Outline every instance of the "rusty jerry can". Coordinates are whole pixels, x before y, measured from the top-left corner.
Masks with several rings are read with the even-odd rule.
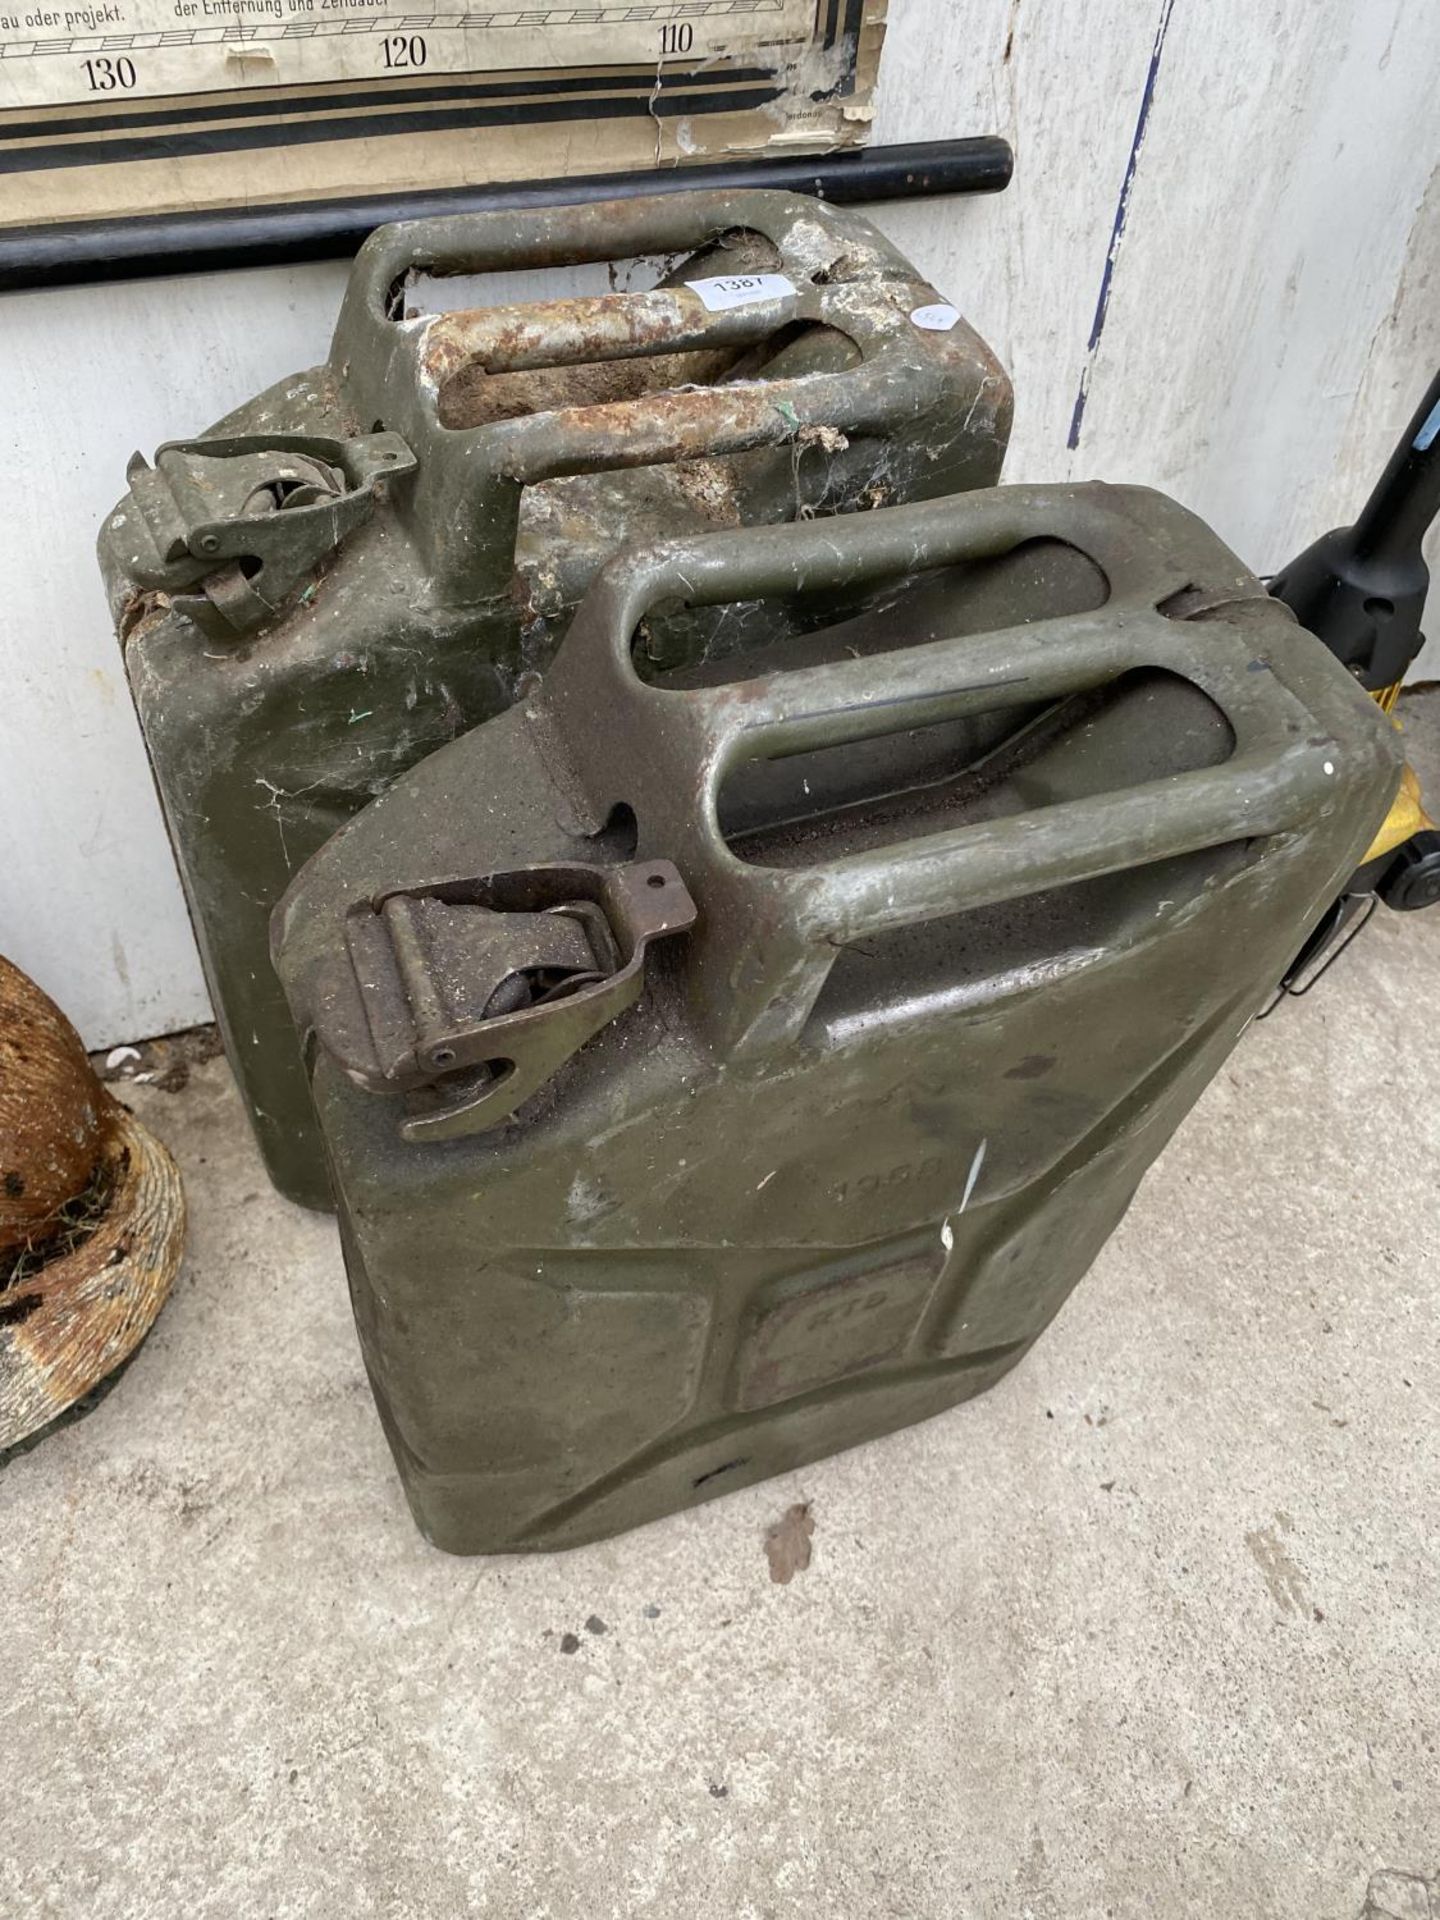
[[[1202,523],[1158,493],[1098,485],[993,489],[823,524],[721,534],[626,551],[592,585],[541,691],[410,771],[307,864],[274,918],[274,951],[303,1039],[334,1171],[353,1305],[375,1396],[415,1517],[429,1539],[458,1553],[558,1548],[611,1534],[939,1412],[995,1383],[1041,1333],[1123,1214],[1141,1177],[1282,973],[1302,932],[1352,869],[1397,786],[1396,738],[1372,702]],[[878,596],[867,609],[731,662],[657,672],[643,642],[655,609],[843,597],[863,586]]]
[[[572,609],[600,562],[628,539],[847,511],[996,481],[1009,429],[1009,380],[961,317],[863,220],[787,194],[701,193],[426,221],[378,230],[357,257],[328,363],[275,386],[198,438],[132,461],[129,495],[104,526],[100,557],[221,1030],[273,1181],[294,1200],[329,1205],[324,1161],[288,1016],[268,959],[267,920],[295,868],[415,760],[512,703],[527,674],[545,668]],[[537,270],[658,255],[687,256],[656,289],[423,315],[406,311],[418,276]],[[770,600],[716,620],[655,617],[649,641],[678,658],[752,644],[794,624],[792,611]]]

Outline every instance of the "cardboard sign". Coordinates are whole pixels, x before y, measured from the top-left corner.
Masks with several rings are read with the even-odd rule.
[[[0,171],[9,176],[0,227],[308,200],[614,171],[757,153],[778,142],[787,154],[858,144],[865,136],[883,29],[884,0],[662,0],[662,4],[542,5],[410,11],[389,0],[0,0]]]

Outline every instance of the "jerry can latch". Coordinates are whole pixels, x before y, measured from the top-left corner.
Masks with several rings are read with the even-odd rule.
[[[234,436],[170,442],[157,449],[153,467],[137,451],[126,472],[141,524],[134,529],[143,550],[131,556],[131,574],[141,585],[170,591],[173,606],[212,638],[234,642],[274,621],[319,562],[368,518],[375,504],[377,483],[411,473],[418,463],[403,439],[394,433],[379,432],[343,440],[309,435]]]
[[[394,893],[352,908],[346,920],[346,963],[332,969],[317,1008],[316,1035],[356,1082],[371,1091],[408,1096],[401,1136],[415,1142],[465,1137],[497,1125],[551,1078],[573,1054],[640,997],[649,942],[690,929],[697,915],[694,903],[673,863],[654,860],[609,867],[574,865],[540,866]]]

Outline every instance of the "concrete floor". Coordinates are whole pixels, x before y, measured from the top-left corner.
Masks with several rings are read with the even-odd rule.
[[[178,1289],[147,1346],[101,1407],[1,1472],[0,1913],[97,1919],[485,1915],[541,1920],[650,1916],[1065,1920],[1091,1916],[1440,1918],[1440,1100],[1440,916],[1381,916],[1320,989],[1252,1030],[1146,1184],[1124,1226],[1036,1352],[990,1396],[925,1426],[601,1546],[558,1557],[465,1563],[426,1548],[407,1515],[362,1375],[332,1226],[276,1199],[265,1186],[222,1061],[196,1068],[183,1092],[136,1087],[135,1106],[180,1156],[192,1207],[191,1251]],[[770,1580],[765,1530],[800,1501],[811,1503],[814,1560],[785,1586]]]

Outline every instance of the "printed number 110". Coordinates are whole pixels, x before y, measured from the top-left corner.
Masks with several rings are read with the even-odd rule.
[[[660,55],[689,53],[693,46],[693,25],[688,22],[673,22],[662,25],[660,29]]]

